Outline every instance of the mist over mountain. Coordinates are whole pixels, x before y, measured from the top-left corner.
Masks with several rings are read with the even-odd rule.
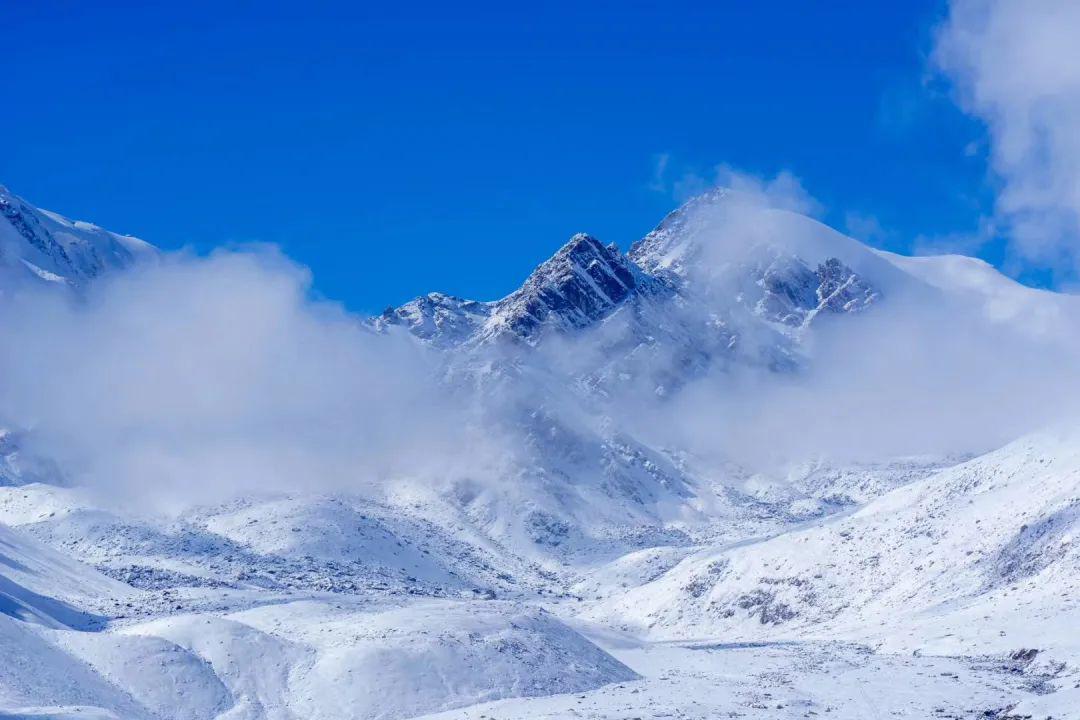
[[[867,703],[844,701],[852,687],[875,687],[888,708],[928,718],[940,708],[1003,718],[1070,707],[1077,696],[1076,599],[1080,570],[1076,423],[1080,393],[1080,299],[1018,284],[980,260],[954,255],[907,257],[873,249],[803,214],[813,205],[767,185],[738,183],[694,197],[625,249],[583,233],[572,236],[504,299],[464,299],[433,292],[368,319],[313,296],[309,272],[270,248],[176,254],[35,208],[4,190],[0,195],[0,639],[10,660],[0,672],[0,711],[35,717],[252,718],[407,718],[468,708],[499,717],[568,717],[579,699],[597,717],[748,714],[752,717],[866,717]],[[872,675],[910,683],[931,674],[923,695],[903,696]],[[844,665],[837,678],[818,675],[819,656]],[[695,683],[724,678],[732,690],[709,695]],[[736,681],[728,662],[748,668]]]

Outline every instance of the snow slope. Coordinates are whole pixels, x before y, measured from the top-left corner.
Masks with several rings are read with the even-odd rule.
[[[396,599],[390,594],[375,600],[312,594],[262,598],[239,597],[241,611],[185,614],[162,608],[142,592],[110,579],[0,525],[0,635],[5,661],[0,669],[0,712],[32,716],[93,712],[125,718],[181,718],[348,717],[393,719],[501,698],[588,690],[606,683],[634,678],[633,673],[555,618],[534,607],[501,602]],[[156,609],[158,619],[107,623],[109,617],[122,618],[133,604]]]
[[[761,542],[701,550],[652,581],[618,593],[587,611],[590,617],[663,639],[722,638],[726,641],[845,636],[896,651],[926,650],[941,654],[998,654],[1031,646],[1067,659],[1080,654],[1080,636],[1061,633],[1061,627],[1080,626],[1080,548],[1080,433],[1072,429],[1026,437],[1001,449],[889,492],[849,515],[829,518],[811,527],[788,532]]]
[[[0,562],[3,572],[0,576],[0,614],[25,622],[51,628],[91,629],[100,626],[107,618],[95,611],[106,606],[115,611],[115,604],[137,595],[129,586],[111,580],[97,572],[5,526],[0,523]]]
[[[140,593],[0,525],[0,644],[5,662],[0,663],[0,711],[16,716],[47,716],[72,712],[101,712],[106,717],[137,718],[209,718],[227,701],[221,686],[197,659],[160,640],[127,639],[101,631],[110,617],[121,614],[123,608],[140,601]],[[178,705],[174,700],[182,688],[185,701]]]

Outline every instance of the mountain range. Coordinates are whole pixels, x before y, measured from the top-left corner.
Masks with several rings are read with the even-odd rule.
[[[505,454],[494,468],[467,461],[473,448],[460,447],[442,474],[367,478],[348,489],[247,492],[163,514],[109,501],[85,487],[27,424],[7,423],[0,445],[0,712],[20,717],[69,718],[752,717],[1080,717],[1080,681],[1080,440],[1068,414],[1047,411],[1076,365],[1077,297],[1019,285],[981,260],[958,256],[908,257],[868,247],[812,218],[719,188],[691,199],[624,251],[577,233],[502,300],[468,300],[434,292],[353,324],[370,342],[403,341],[427,358],[439,385],[485,437],[499,437]],[[0,297],[27,290],[82,300],[98,285],[169,256],[140,240],[42,211],[0,187]]]

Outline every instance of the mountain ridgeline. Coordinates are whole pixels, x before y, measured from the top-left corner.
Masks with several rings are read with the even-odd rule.
[[[6,284],[37,280],[76,287],[82,286],[106,271],[128,268],[140,260],[155,256],[158,252],[151,245],[137,238],[110,232],[90,223],[70,220],[58,214],[36,208],[0,185],[0,272]]]
[[[666,314],[666,328],[686,321],[688,304],[694,311],[711,302],[710,312],[720,312],[725,316],[710,318],[715,330],[729,328],[739,309],[741,318],[751,317],[786,331],[805,329],[819,314],[843,314],[863,311],[881,298],[882,292],[836,256],[804,258],[786,246],[782,237],[759,245],[740,255],[725,277],[730,307],[716,307],[689,265],[670,262],[673,256],[686,257],[702,239],[689,232],[686,215],[732,202],[725,192],[713,192],[694,199],[673,213],[625,254],[614,244],[606,245],[586,233],[577,234],[529,275],[520,288],[499,301],[487,302],[463,299],[435,292],[417,298],[397,308],[388,308],[374,321],[377,328],[402,327],[426,343],[441,348],[507,342],[537,345],[547,333],[574,333],[596,327],[623,313],[656,320],[657,313]],[[665,328],[641,327],[642,341],[663,333]],[[796,232],[820,232],[809,219],[799,218],[808,224]],[[707,336],[711,331],[704,325],[694,331]]]

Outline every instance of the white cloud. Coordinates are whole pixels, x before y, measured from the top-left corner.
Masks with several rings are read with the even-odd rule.
[[[1080,268],[1080,42],[1080,4],[1072,0],[952,0],[947,20],[938,28],[932,60],[935,66],[953,81],[961,107],[984,121],[990,135],[990,163],[1001,185],[996,207],[999,222],[1011,242],[1011,249],[1020,260],[1042,267],[1062,266],[1075,277]]]
[[[714,314],[740,335],[739,343],[750,358],[778,339],[756,323],[741,324],[732,300],[742,292],[739,273],[758,258],[771,258],[773,249],[800,257],[812,268],[828,257],[839,257],[882,293],[879,303],[855,316],[820,316],[802,338],[807,363],[797,372],[776,372],[760,366],[720,364],[679,391],[658,399],[648,391],[614,398],[614,417],[643,420],[636,432],[656,438],[654,446],[679,448],[715,461],[721,473],[724,460],[736,460],[748,467],[769,469],[814,457],[862,461],[902,455],[984,452],[1043,426],[1076,417],[1080,390],[1074,368],[1080,356],[1080,306],[1076,299],[1019,286],[978,260],[942,258],[922,261],[948,289],[944,291],[904,273],[877,253],[813,220],[785,211],[820,207],[789,172],[768,180],[725,169],[720,184],[737,190],[715,203],[696,206],[684,220],[680,243],[663,249],[663,256],[677,259],[693,286],[684,290],[694,297],[680,312]],[[881,230],[872,219],[852,215],[850,223],[872,234]],[[656,369],[637,368],[637,375],[653,377]],[[590,357],[577,347],[567,357]]]
[[[653,175],[648,188],[655,192],[663,193],[667,192],[667,170],[671,157],[669,153],[658,153],[654,158]]]
[[[772,208],[787,210],[814,217],[820,215],[823,210],[821,205],[805,188],[799,178],[790,171],[782,170],[771,178],[740,171],[728,165],[720,164],[715,169],[714,185],[728,188],[747,198],[753,198],[754,204]]]
[[[797,176],[787,170],[782,170],[772,177],[744,171],[724,163],[719,164],[706,171],[684,167],[675,180],[668,180],[673,172],[673,157],[668,153],[662,153],[654,157],[654,171],[649,186],[654,191],[669,194],[680,203],[716,187],[727,188],[756,204],[763,204],[813,216],[821,215],[822,209],[820,205],[806,190]]]
[[[850,211],[845,214],[844,221],[844,227],[846,232],[853,237],[865,243],[881,247],[892,235],[875,216],[854,211]]]
[[[440,386],[436,362],[407,338],[374,334],[338,306],[309,300],[309,273],[271,250],[217,253],[206,259],[169,255],[162,263],[101,279],[82,303],[49,293],[18,297],[0,306],[0,401],[5,421],[34,431],[31,436],[81,482],[117,497],[169,507],[218,498],[233,492],[354,489],[403,474],[453,476],[457,447],[471,447],[469,472],[479,472],[491,433],[473,436],[474,419],[466,405],[451,400]]]

